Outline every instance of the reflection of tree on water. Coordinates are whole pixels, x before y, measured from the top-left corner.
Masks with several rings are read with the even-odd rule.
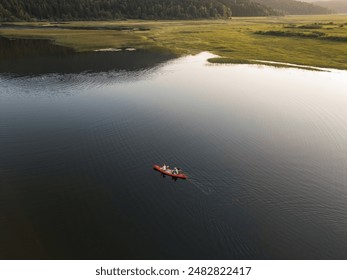
[[[53,55],[66,56],[73,53],[73,50],[69,48],[56,45],[52,44],[50,40],[46,40],[40,39],[41,40],[21,39],[11,39],[5,38],[0,36],[0,46],[1,44],[0,53],[0,61],[32,57],[32,58],[36,57]]]
[[[59,73],[63,74],[68,73],[95,72],[105,72],[113,70],[122,70],[131,71],[142,70],[147,68],[151,68],[158,64],[174,58],[173,54],[151,52],[142,50],[133,51],[107,52],[95,52],[75,53],[72,49],[52,44],[49,40],[13,39],[8,39],[0,36],[0,73],[9,73],[19,75],[40,75],[48,73]]]

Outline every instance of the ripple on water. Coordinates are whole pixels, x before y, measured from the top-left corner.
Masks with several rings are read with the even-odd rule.
[[[346,174],[347,154],[346,73],[320,72],[241,65],[209,67],[205,64],[209,54],[205,53],[199,56],[190,56],[146,69],[40,75],[36,76],[20,76],[0,75],[0,126],[1,172],[6,171],[6,181],[16,192],[17,202],[27,214],[28,219],[35,222],[37,232],[69,254],[76,250],[99,257],[122,258],[115,250],[110,253],[107,246],[117,239],[127,247],[140,243],[137,249],[145,253],[149,243],[156,258],[295,259],[329,259],[346,257],[347,209]],[[182,168],[190,177],[186,181],[163,178],[151,169],[152,165],[165,163]],[[36,212],[54,214],[49,202],[44,199],[53,195],[59,205],[66,205],[60,210],[61,224],[52,230]],[[76,248],[70,245],[75,237],[81,244]],[[53,249],[49,253],[54,258],[61,250]],[[106,240],[97,246],[91,241],[95,239]],[[7,244],[18,242],[14,236]],[[74,229],[67,236],[66,229]]]

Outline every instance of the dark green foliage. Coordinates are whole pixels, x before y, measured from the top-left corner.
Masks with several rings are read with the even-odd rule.
[[[255,1],[270,7],[286,15],[298,15],[319,14],[328,14],[332,12],[328,9],[323,7],[300,1],[288,0],[255,0]]]
[[[0,21],[27,20],[49,20],[53,21],[70,20],[104,20],[127,19],[185,19],[208,18],[229,18],[231,15],[236,16],[259,16],[274,15],[279,14],[272,9],[258,3],[252,2],[248,0],[38,0],[34,1],[20,0],[1,0],[0,9]]]
[[[251,1],[245,0],[220,0],[218,1],[229,7],[232,11],[233,16],[263,16],[278,15],[282,15],[282,13],[277,11],[276,11],[270,7],[264,5],[255,0]]]
[[[339,36],[324,36],[326,37],[322,37],[322,39],[330,40],[331,41],[343,42],[347,42],[347,37]]]
[[[275,31],[269,30],[271,31],[259,31],[255,32],[255,34],[262,35],[267,35],[283,37],[296,37],[313,38],[317,38],[325,35],[325,33],[319,32],[304,33],[294,32]]]
[[[315,32],[297,32],[279,31],[271,30],[269,31],[256,31],[255,34],[260,35],[267,35],[281,37],[288,37],[307,38],[316,39],[333,41],[342,42],[347,42],[347,37],[339,36],[329,36],[327,35],[323,32],[313,31]]]
[[[322,28],[322,24],[318,23],[313,23],[315,24],[309,24],[301,25],[297,26],[297,28],[304,29],[320,29]]]

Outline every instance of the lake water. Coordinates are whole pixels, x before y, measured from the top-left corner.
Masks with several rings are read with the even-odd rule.
[[[35,45],[22,56],[20,49],[13,53],[6,40],[7,51],[3,48],[0,67],[0,259],[272,259],[347,259],[347,71],[322,72],[249,65],[211,65],[205,60],[213,55],[207,53],[175,59],[171,55],[149,53],[144,51],[76,54],[61,48],[34,55]],[[185,181],[162,177],[152,169],[154,163],[181,167],[190,177]]]

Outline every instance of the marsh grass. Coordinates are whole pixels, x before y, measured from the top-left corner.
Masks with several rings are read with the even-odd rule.
[[[161,21],[142,21],[138,20],[126,21],[74,22],[63,23],[35,23],[34,27],[26,29],[22,28],[12,28],[0,29],[0,35],[15,38],[38,38],[51,39],[56,44],[70,47],[77,51],[92,51],[97,49],[133,47],[137,49],[151,49],[173,53],[177,55],[194,54],[204,51],[209,51],[222,57],[231,63],[238,61],[242,63],[257,60],[272,61],[302,65],[329,68],[347,69],[347,29],[346,25],[347,15],[326,15],[322,16],[296,16],[276,17],[234,18],[230,20]],[[270,36],[269,32],[277,32],[287,35],[286,31],[301,34],[293,36]],[[57,28],[43,28],[53,25]],[[18,23],[24,26],[30,23]],[[59,26],[64,26],[64,29],[59,29]],[[210,62],[217,62],[213,58]]]
[[[315,32],[292,32],[273,30],[269,30],[271,31],[257,31],[253,34],[262,35],[276,36],[283,37],[292,37],[307,38],[311,38],[323,40],[337,41],[340,42],[347,42],[347,37],[345,36],[330,36],[323,32],[313,31]]]

